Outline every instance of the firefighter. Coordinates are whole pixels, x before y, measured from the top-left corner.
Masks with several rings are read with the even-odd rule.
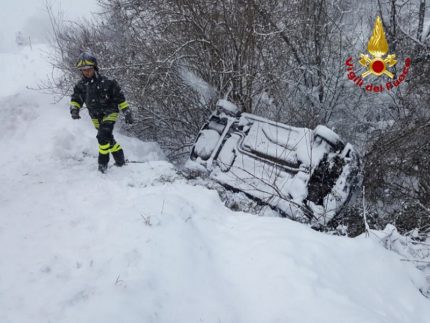
[[[121,89],[117,82],[113,79],[109,79],[101,75],[98,70],[97,59],[91,53],[85,52],[79,56],[76,66],[82,73],[82,79],[75,85],[70,103],[70,111],[72,119],[80,119],[79,112],[85,102],[86,106],[93,123],[98,132],[96,136],[99,144],[98,169],[100,172],[105,173],[107,169],[109,161],[109,154],[111,153],[115,161],[115,166],[123,166],[125,163],[124,153],[122,147],[115,140],[113,134],[114,125],[118,117],[119,111],[125,113],[125,121],[128,125],[133,123],[132,113]]]

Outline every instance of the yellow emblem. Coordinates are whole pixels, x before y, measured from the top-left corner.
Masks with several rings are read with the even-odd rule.
[[[394,66],[397,62],[395,54],[390,54],[385,58],[382,57],[388,52],[388,43],[386,39],[385,34],[382,23],[381,18],[378,16],[376,19],[372,35],[368,43],[368,52],[374,57],[370,59],[369,55],[360,54],[360,59],[359,63],[363,66],[368,68],[368,70],[361,74],[363,78],[371,74],[378,76],[384,74],[389,77],[393,79],[394,75],[386,69],[388,64],[389,68],[390,67]]]

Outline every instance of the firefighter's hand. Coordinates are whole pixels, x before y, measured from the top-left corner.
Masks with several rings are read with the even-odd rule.
[[[80,119],[79,113],[79,109],[75,107],[71,107],[70,110],[71,115],[72,119]]]
[[[129,109],[128,108],[125,112],[125,122],[128,124],[133,124],[134,121],[131,110]]]

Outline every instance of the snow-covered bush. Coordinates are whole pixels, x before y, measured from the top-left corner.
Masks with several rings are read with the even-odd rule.
[[[418,286],[423,295],[430,298],[430,237],[423,241],[419,235],[418,231],[414,230],[402,236],[398,231],[394,225],[387,225],[383,231],[372,231],[372,235],[374,235],[386,249],[393,251],[402,256],[402,261],[411,262],[419,269],[423,271],[426,277],[427,282],[428,283],[422,286]]]

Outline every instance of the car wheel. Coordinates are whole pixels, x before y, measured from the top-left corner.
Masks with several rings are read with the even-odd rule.
[[[199,157],[204,160],[210,159],[209,158],[215,149],[217,145],[220,138],[220,134],[215,130],[211,129],[206,129],[201,131],[199,136],[194,146],[194,153]]]

